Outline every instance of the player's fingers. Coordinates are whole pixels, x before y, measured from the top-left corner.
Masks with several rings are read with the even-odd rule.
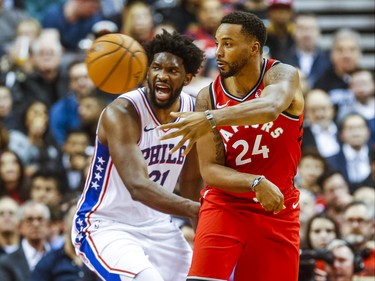
[[[166,123],[168,124],[163,124],[157,127],[157,129],[162,130],[166,130],[174,128],[178,128],[182,125],[179,123]]]
[[[182,118],[188,115],[187,112],[171,112],[170,114],[171,116],[176,118],[178,117],[182,117]]]
[[[171,154],[175,152],[183,146],[187,140],[187,138],[185,137],[181,139],[177,144],[177,145],[170,150],[169,154]],[[186,151],[186,150],[183,152],[187,154]]]
[[[191,150],[193,148],[193,144],[191,141],[183,153],[183,156],[187,156],[187,155]]]
[[[279,213],[281,211],[286,208],[284,204],[280,204],[275,208],[274,213],[275,214]]]

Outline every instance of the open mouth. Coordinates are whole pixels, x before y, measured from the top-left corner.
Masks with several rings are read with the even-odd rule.
[[[156,96],[157,100],[163,101],[168,100],[171,95],[171,88],[167,85],[157,85],[156,88]]]

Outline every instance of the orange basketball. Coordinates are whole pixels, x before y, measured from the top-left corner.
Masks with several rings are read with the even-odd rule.
[[[87,52],[86,63],[88,69],[88,73],[94,84],[103,91],[112,94],[120,94],[132,90],[142,83],[146,74],[147,68],[147,56],[143,48],[136,40],[129,36],[116,33],[112,33],[97,38]]]

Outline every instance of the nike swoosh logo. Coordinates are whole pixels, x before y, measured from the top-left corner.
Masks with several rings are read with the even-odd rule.
[[[226,107],[228,105],[229,101],[226,102],[226,103],[222,105],[218,104],[215,106],[219,109]]]
[[[299,201],[297,202],[292,204],[292,208],[294,209],[297,208],[298,204],[299,206]]]
[[[147,128],[147,127],[148,126],[144,127],[144,132],[148,132],[153,130],[157,128],[155,127],[151,127]]]

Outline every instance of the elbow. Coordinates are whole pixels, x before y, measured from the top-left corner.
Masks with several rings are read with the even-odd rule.
[[[267,110],[262,113],[262,118],[263,122],[261,123],[266,123],[271,122],[275,120],[276,120],[280,113],[279,110],[275,104],[270,104],[267,108]]]
[[[146,190],[145,185],[140,182],[129,182],[131,183],[126,183],[126,188],[127,188],[132,199],[132,200],[140,202],[144,202],[144,197],[145,199],[144,192]]]
[[[266,121],[270,122],[276,120],[279,115],[279,112],[273,111],[269,111],[266,115],[268,120]]]
[[[215,185],[217,182],[213,180],[216,178],[216,177],[214,173],[210,172],[208,165],[204,165],[207,167],[200,169],[201,175],[202,178],[205,184],[211,186]]]
[[[268,109],[265,113],[264,116],[266,117],[268,122],[269,122],[273,121],[277,119],[280,113],[282,113],[285,109],[276,101],[272,102],[271,102],[267,108]]]

